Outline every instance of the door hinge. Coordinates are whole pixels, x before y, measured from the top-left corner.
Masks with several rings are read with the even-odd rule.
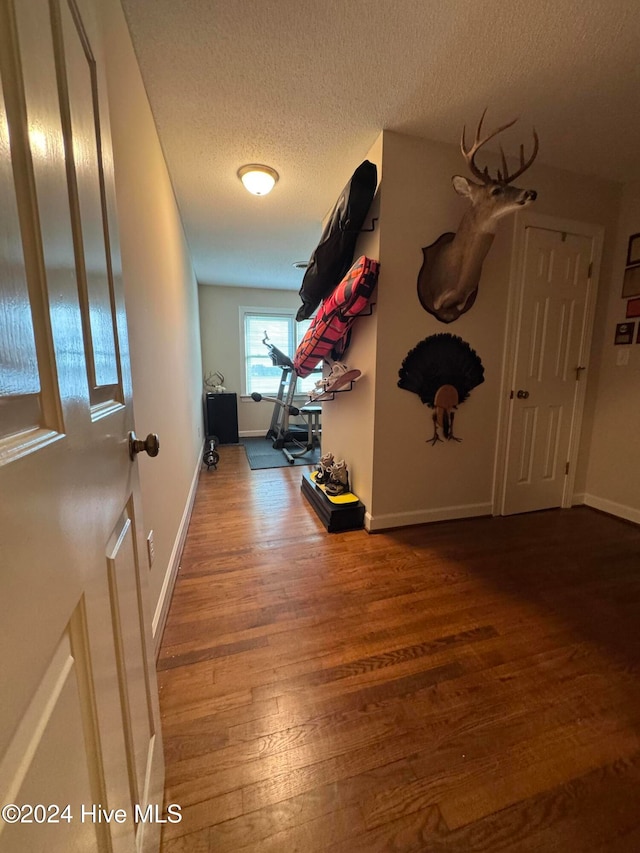
[[[593,270],[593,262],[590,262],[588,269],[588,271],[587,278],[590,279],[592,278]]]
[[[567,461],[565,467],[565,475],[568,475],[569,471],[570,465],[569,461]]]

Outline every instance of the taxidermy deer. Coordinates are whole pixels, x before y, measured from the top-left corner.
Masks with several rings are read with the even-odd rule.
[[[534,201],[537,196],[536,190],[521,189],[510,184],[531,166],[538,152],[539,139],[534,128],[533,133],[534,143],[532,155],[525,162],[524,145],[520,145],[520,165],[513,174],[509,173],[504,153],[501,146],[502,165],[495,178],[491,177],[486,166],[482,171],[475,162],[476,154],[488,141],[516,123],[515,119],[481,138],[485,109],[479,123],[473,144],[467,150],[464,127],[461,139],[461,150],[471,172],[481,183],[477,183],[459,175],[452,177],[453,186],[457,193],[468,198],[472,205],[464,215],[456,233],[444,233],[430,246],[423,249],[424,261],[418,277],[418,295],[423,308],[442,322],[450,323],[471,308],[476,298],[483,262],[493,241],[498,221],[503,217]]]

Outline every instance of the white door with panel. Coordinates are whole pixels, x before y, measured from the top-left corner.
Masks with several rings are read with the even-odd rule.
[[[587,326],[591,293],[594,250],[594,236],[526,226],[524,237],[519,311],[516,323],[515,361],[512,379],[502,515],[562,506],[566,487],[572,430],[577,429],[580,412],[578,392],[580,380],[586,367],[586,342],[589,336]]]
[[[108,110],[102,66],[98,0],[0,0],[0,559],[1,565],[0,632],[0,804],[17,804],[0,819],[0,853],[158,850],[161,824],[152,820],[156,804],[161,817],[163,766],[156,685],[147,601],[136,462],[129,457],[128,432],[132,428],[131,385],[116,226]],[[116,821],[113,809],[123,809]]]

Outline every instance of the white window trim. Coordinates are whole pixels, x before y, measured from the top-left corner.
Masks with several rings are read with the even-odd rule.
[[[252,400],[246,386],[246,352],[245,329],[245,315],[249,314],[268,315],[291,318],[294,324],[296,323],[296,309],[287,308],[250,306],[239,306],[240,352],[240,362],[241,392],[240,396],[241,400],[246,401]],[[300,394],[295,393],[294,399],[299,401],[308,399],[308,395],[304,393]]]

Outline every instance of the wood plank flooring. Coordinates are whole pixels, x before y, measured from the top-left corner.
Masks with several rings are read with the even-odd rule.
[[[380,853],[468,853],[472,851],[637,853],[640,849],[640,528],[584,508],[443,523],[370,535],[363,531],[328,534],[300,493],[301,469],[249,470],[242,447],[223,445],[218,470],[203,471],[158,663],[166,768],[166,802],[182,805],[183,822],[164,826],[162,853]]]

